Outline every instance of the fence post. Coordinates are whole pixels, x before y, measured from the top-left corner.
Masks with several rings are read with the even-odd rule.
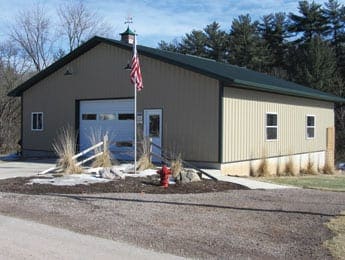
[[[108,140],[108,136],[107,132],[104,136],[103,141],[103,153],[105,154],[107,152]]]
[[[325,163],[333,169],[334,167],[334,158],[335,140],[335,136],[334,127],[328,127],[326,131],[327,131],[326,144],[326,154]]]

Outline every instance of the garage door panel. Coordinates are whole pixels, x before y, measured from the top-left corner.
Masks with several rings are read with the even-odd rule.
[[[114,155],[115,158],[123,160],[129,160],[133,159],[133,149],[132,145],[134,138],[134,116],[133,111],[134,103],[133,99],[126,99],[124,100],[107,100],[85,101],[80,102],[80,149],[83,150],[92,145],[91,138],[93,135],[100,141],[106,133],[108,133],[110,150]]]

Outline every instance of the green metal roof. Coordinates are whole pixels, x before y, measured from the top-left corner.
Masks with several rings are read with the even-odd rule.
[[[284,80],[248,69],[207,59],[194,56],[181,54],[147,47],[138,45],[137,49],[140,54],[164,61],[208,76],[238,87],[256,90],[309,98],[334,102],[345,102],[345,99],[334,95],[310,88],[288,81]],[[95,36],[91,39],[67,55],[51,65],[14,89],[7,95],[12,96],[20,96],[26,90],[41,80],[100,43],[105,43],[129,50],[133,49],[131,45],[115,40]]]
[[[121,32],[120,35],[135,35],[135,34],[129,27],[129,25],[126,30],[126,32],[125,30],[122,34]]]

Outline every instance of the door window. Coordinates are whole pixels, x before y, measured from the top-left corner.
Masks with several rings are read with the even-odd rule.
[[[160,120],[159,115],[149,115],[149,137],[159,137],[160,127]]]

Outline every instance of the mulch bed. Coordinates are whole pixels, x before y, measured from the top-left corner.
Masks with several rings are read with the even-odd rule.
[[[155,177],[148,177],[144,178],[138,177],[128,177],[124,180],[115,180],[104,183],[95,183],[86,185],[64,186],[58,186],[47,184],[26,184],[33,178],[38,178],[36,177],[20,177],[3,180],[0,180],[0,192],[22,193],[27,194],[36,194],[59,193],[65,194],[98,193],[138,193],[161,194],[183,194],[196,193],[217,192],[229,190],[248,189],[245,187],[240,185],[227,182],[208,180],[204,180],[197,182],[171,185],[167,188],[164,188],[159,185],[159,180]]]

